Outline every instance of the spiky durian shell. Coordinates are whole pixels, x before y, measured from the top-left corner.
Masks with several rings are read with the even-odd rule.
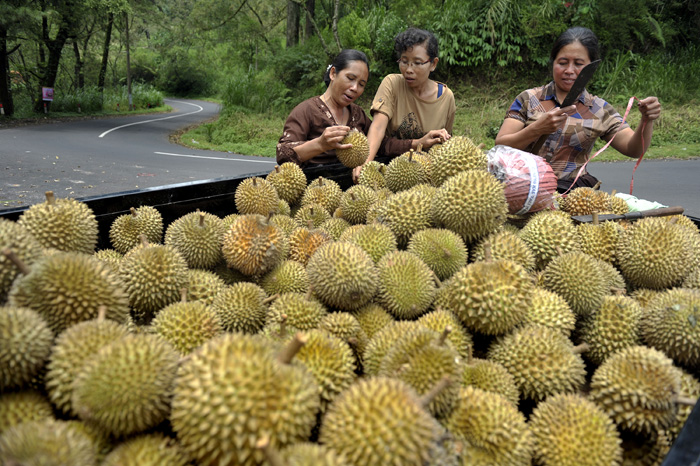
[[[269,297],[277,293],[285,293],[289,292],[306,293],[309,287],[309,278],[303,263],[293,260],[284,260],[273,269],[262,277],[259,284]]]
[[[388,226],[383,224],[374,223],[367,225],[356,225],[355,228],[347,228],[340,238],[340,241],[347,241],[357,245],[365,251],[372,259],[377,264],[383,256],[389,253],[397,250],[397,242],[396,237],[392,231]]]
[[[519,412],[515,406],[499,394],[482,390],[472,386],[460,387],[455,407],[444,423],[448,430],[459,439],[466,442],[464,448],[469,456],[473,450],[481,451],[491,458],[491,462],[479,463],[475,464],[506,464],[514,466],[530,466],[532,457],[534,441],[523,414]],[[468,462],[464,464],[474,464]]]
[[[472,386],[482,390],[499,394],[516,406],[518,405],[520,393],[515,383],[514,377],[500,364],[494,361],[474,358],[464,365],[461,378],[459,381],[462,386]]]
[[[425,182],[426,176],[422,165],[412,157],[413,150],[400,156],[395,158],[388,164],[385,172],[386,186],[394,193],[406,190],[420,183]]]
[[[698,267],[688,275],[682,283],[682,287],[685,288],[697,290],[700,290],[700,267]]]
[[[283,320],[287,326],[300,330],[310,330],[318,327],[322,320],[327,314],[327,309],[322,303],[312,296],[308,296],[300,293],[284,293],[274,300],[270,306],[266,318],[266,329],[273,330],[278,328]],[[283,319],[283,315],[287,317]]]
[[[170,410],[170,396],[178,364],[179,355],[173,347],[159,336],[148,334],[130,334],[101,348],[93,357],[88,359],[74,380],[72,398],[72,406],[81,418],[118,437],[138,433],[155,426],[167,418]]]
[[[397,193],[382,203],[378,210],[375,222],[383,224],[389,227],[395,235],[399,247],[405,247],[413,234],[418,231],[431,226],[431,200],[422,196],[417,192],[410,190]]]
[[[691,237],[687,229],[681,226],[667,222],[662,218],[648,217],[636,221],[631,229],[621,238],[618,253],[620,268],[626,280],[635,287],[661,289],[679,285],[691,270],[693,257]]]
[[[461,237],[452,231],[445,229],[439,229],[427,228],[412,235],[407,247],[407,250],[416,255],[427,264],[440,280],[444,280],[450,277],[462,267],[466,265],[468,253],[467,247]]]
[[[531,325],[518,329],[494,342],[488,350],[488,358],[503,365],[513,377],[523,397],[535,400],[541,400],[552,394],[576,392],[585,382],[585,368],[583,360],[575,351],[572,342],[558,330],[535,325]]]
[[[421,325],[439,333],[449,330],[447,338],[462,358],[467,359],[471,358],[473,343],[472,336],[466,331],[457,318],[451,311],[444,309],[436,309],[421,316],[417,321]]]
[[[286,201],[290,205],[296,204],[300,199],[307,185],[307,179],[305,174],[299,165],[291,162],[286,162],[278,166],[266,176],[266,180],[274,186],[278,194],[279,198]]]
[[[184,355],[188,354],[199,346],[223,332],[220,320],[216,312],[204,303],[199,301],[181,302],[171,304],[160,310],[151,324],[153,331],[164,338],[176,349]]]
[[[267,296],[264,290],[256,284],[247,282],[239,282],[226,287],[216,295],[210,307],[217,315],[224,331],[229,332],[237,332],[251,334],[256,333],[264,327],[268,307],[264,302]]]
[[[62,412],[77,417],[77,413],[72,406],[73,382],[85,363],[103,347],[117,340],[126,336],[129,332],[126,326],[107,319],[95,319],[73,325],[59,335],[53,347],[48,365],[45,385],[52,403]]]
[[[665,430],[660,430],[650,434],[643,434],[622,430],[621,434],[623,453],[622,466],[660,466],[669,452],[671,445],[671,439]]]
[[[458,136],[454,136],[439,146],[433,146],[429,152],[431,156],[431,168],[430,172],[431,182],[434,186],[441,186],[447,179],[456,174],[466,170],[481,170],[486,171],[487,167],[487,158],[485,153],[467,137]]]
[[[214,298],[226,285],[223,279],[213,272],[208,270],[194,269],[190,269],[185,272],[186,278],[186,282],[185,287],[187,291],[187,299],[190,301],[200,301],[205,304],[210,305]]]
[[[287,215],[276,214],[271,217],[269,222],[282,230],[286,236],[289,236],[293,230],[300,226],[292,217]]]
[[[570,252],[554,258],[550,261],[544,271],[543,280],[543,287],[558,294],[564,298],[577,316],[586,316],[596,311],[602,303],[604,298],[610,291],[610,284],[601,270],[596,259],[582,252]]]
[[[291,445],[283,449],[280,453],[281,456],[288,466],[346,466],[347,462],[342,456],[324,446],[316,443],[304,442]]]
[[[398,319],[414,319],[422,315],[431,305],[435,295],[435,279],[432,270],[417,256],[407,251],[394,251],[384,255],[377,265],[378,277],[378,302]]]
[[[96,464],[96,446],[87,435],[74,426],[71,422],[61,421],[48,418],[34,421],[22,423],[3,432],[0,438],[0,457],[5,465],[33,465],[52,466],[75,465],[91,465]]]
[[[206,269],[212,268],[222,260],[222,247],[223,237],[226,230],[222,220],[217,216],[204,212],[197,211],[182,216],[170,223],[166,230],[165,237],[165,244],[174,247],[186,261],[189,268]]]
[[[665,291],[649,302],[644,313],[644,318],[641,323],[642,336],[646,344],[661,351],[678,363],[693,368],[700,368],[700,294],[695,290],[682,289],[678,288]]]
[[[175,440],[167,437],[160,433],[153,433],[137,436],[129,439],[117,445],[104,459],[100,466],[158,466],[162,465],[173,466],[186,466],[190,461]]]
[[[342,190],[337,182],[320,176],[309,183],[302,197],[301,202],[301,206],[307,206],[311,204],[316,204],[320,205],[331,215],[338,208],[342,194]]]
[[[400,339],[406,337],[410,331],[411,333],[420,332],[424,327],[414,321],[392,321],[371,336],[363,357],[365,376],[371,376],[376,375],[379,371],[382,361],[393,345]]]
[[[588,466],[619,465],[622,459],[621,439],[611,418],[593,402],[575,394],[561,394],[551,396],[537,405],[530,419],[529,425],[535,440],[535,456],[537,464],[546,465],[577,466]]]
[[[361,185],[354,185],[347,190],[342,194],[339,206],[343,213],[342,218],[352,224],[356,224],[365,223],[367,212],[370,206],[378,200],[376,192],[371,188]]]
[[[672,360],[656,349],[643,346],[630,346],[619,351],[608,357],[604,362],[593,374],[591,382],[590,399],[600,406],[621,428],[641,433],[651,433],[670,427],[675,420],[677,413],[674,396],[680,393],[680,370],[673,366]]]
[[[571,216],[588,215],[594,212],[605,212],[610,211],[610,197],[606,192],[594,189],[590,187],[577,187],[569,192],[565,198],[565,202],[560,203],[560,208]]]
[[[245,281],[250,281],[250,277],[243,274],[239,271],[233,268],[228,267],[227,263],[223,261],[212,270],[215,275],[224,281],[225,285],[229,285]]]
[[[373,302],[365,306],[351,312],[355,316],[369,340],[378,332],[389,324],[395,320],[387,310]]]
[[[576,316],[566,301],[558,294],[548,290],[536,286],[531,296],[531,300],[523,319],[522,324],[524,325],[533,324],[540,325],[556,329],[562,332],[565,336],[570,336],[574,329],[576,324]]]
[[[301,206],[294,216],[294,221],[297,227],[308,227],[317,228],[328,220],[332,218],[330,213],[320,204],[315,203],[312,203]]]
[[[266,216],[277,213],[279,205],[279,197],[276,189],[270,182],[263,178],[257,177],[251,177],[243,180],[236,189],[235,194],[235,203],[238,213],[242,215],[247,215],[256,214]]]
[[[1,252],[6,248],[13,252],[25,265],[30,266],[43,256],[41,244],[28,232],[26,228],[17,223],[0,217],[0,303],[4,303],[13,281],[20,274],[20,270]]]
[[[233,214],[229,214],[222,218],[222,221],[226,229],[227,231],[234,222],[240,217],[240,214],[236,213],[231,213]]]
[[[424,464],[431,464],[431,455],[439,437],[440,425],[421,405],[415,391],[402,381],[385,377],[375,377],[367,379],[360,379],[341,395],[330,407],[321,426],[320,443],[346,457],[349,465],[377,466],[391,463],[409,466],[420,466]]]
[[[0,392],[24,387],[36,376],[41,372],[49,356],[54,339],[54,335],[47,323],[36,311],[27,308],[12,306],[0,307]]]
[[[700,400],[700,381],[695,377],[689,373],[681,369],[681,382],[679,395],[694,400]],[[684,405],[679,405],[675,422],[667,430],[672,441],[676,439],[691,413],[694,406]]]
[[[24,422],[29,422],[44,419],[49,419],[53,418],[53,410],[51,404],[47,398],[36,390],[25,390],[12,392],[0,393],[0,435],[8,429]]]
[[[472,242],[495,231],[506,221],[508,209],[503,186],[493,175],[488,172],[479,170],[467,170],[449,178],[440,186],[432,200],[431,215],[435,224],[452,230],[459,234],[468,243]]]
[[[306,266],[310,258],[320,246],[330,241],[330,236],[324,231],[320,229],[311,229],[304,227],[299,227],[292,232],[289,236],[289,250],[288,259],[296,261]]]
[[[368,338],[357,319],[353,314],[346,312],[335,312],[325,315],[317,327],[339,338],[349,344],[355,355],[358,364],[361,364],[363,354],[368,343]]]
[[[281,363],[277,358],[276,345],[260,337],[233,333],[223,335],[205,344],[187,360],[181,364],[173,391],[171,423],[180,443],[194,461],[201,464],[261,465],[264,461],[263,452],[255,447],[261,433],[269,434],[272,447],[279,449],[294,443],[307,440],[316,421],[316,414],[320,407],[319,388],[310,373],[302,366]],[[231,390],[226,387],[238,387]]]
[[[120,263],[124,255],[113,249],[103,249],[95,252],[93,256],[94,258],[106,263],[110,265],[118,273]]]
[[[358,184],[377,190],[386,186],[385,174],[386,170],[386,165],[376,161],[370,161],[364,165],[358,178]]]
[[[520,236],[530,248],[535,255],[535,265],[537,270],[543,270],[551,259],[565,253],[580,250],[579,239],[576,228],[569,215],[564,212],[555,210],[545,210],[534,214],[522,228]]]
[[[484,260],[485,256],[484,252],[486,243],[490,244],[491,256],[494,260],[508,259],[521,265],[525,270],[530,271],[534,270],[535,266],[535,256],[526,243],[515,233],[511,231],[502,229],[488,235],[480,241],[472,250],[471,259],[475,262]]]
[[[623,228],[617,222],[607,221],[601,224],[581,223],[576,227],[580,239],[581,251],[611,264],[617,264],[617,249],[619,241],[624,232]]]
[[[365,134],[353,127],[345,136],[342,140],[340,144],[351,144],[352,147],[345,149],[339,148],[335,150],[336,155],[341,163],[348,168],[354,168],[363,164],[367,159],[369,155],[369,143]]]
[[[56,199],[51,202],[47,201],[33,205],[23,212],[17,222],[22,226],[44,247],[67,252],[79,252],[90,254],[94,252],[98,237],[98,224],[92,209],[82,202],[72,199]]]
[[[342,218],[336,217],[332,217],[321,224],[319,228],[327,232],[333,240],[338,240],[342,234],[350,225],[348,221]]]
[[[344,310],[350,310],[360,308],[369,302],[374,296],[377,290],[378,274],[377,269],[372,259],[363,249],[349,242],[329,242],[321,246],[311,258],[307,265],[307,271],[314,295],[328,306]]]
[[[163,221],[162,216],[158,210],[150,206],[142,206],[135,209],[130,213],[119,216],[112,223],[110,227],[109,234],[110,243],[114,249],[122,254],[126,254],[131,249],[141,243],[140,235],[144,235],[149,243],[161,243],[163,236]]]
[[[225,259],[229,267],[235,268],[246,275],[262,275],[273,268],[285,258],[288,250],[288,243],[287,238],[283,231],[260,215],[244,215],[235,222],[224,236],[222,250]]]

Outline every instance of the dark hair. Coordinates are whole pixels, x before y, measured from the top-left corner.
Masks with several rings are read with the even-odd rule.
[[[399,59],[402,53],[406,51],[410,48],[416,45],[424,45],[431,61],[435,59],[438,55],[438,40],[430,31],[414,28],[409,28],[395,37],[395,42],[394,47],[396,54],[396,58]]]
[[[587,49],[590,61],[594,61],[600,58],[600,52],[598,38],[590,29],[583,27],[572,27],[563,32],[558,38],[554,44],[550,54],[550,64],[552,64],[563,47],[575,42],[579,42]]]
[[[344,49],[334,58],[332,62],[327,68],[324,74],[323,80],[327,87],[329,86],[331,81],[330,76],[330,71],[332,67],[336,69],[336,74],[349,66],[352,61],[361,61],[365,63],[369,69],[369,63],[366,54],[361,51],[353,49]]]

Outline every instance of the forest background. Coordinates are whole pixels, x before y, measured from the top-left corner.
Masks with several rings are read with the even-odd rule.
[[[552,78],[548,61],[551,45],[561,32],[574,25],[590,27],[600,38],[604,60],[588,89],[606,99],[623,113],[630,97],[659,96],[664,111],[656,126],[650,157],[700,157],[700,0],[396,0],[2,0],[0,8],[0,124],[36,118],[50,118],[122,111],[164,111],[163,96],[195,97],[221,102],[220,118],[178,135],[182,144],[244,154],[273,156],[286,116],[298,102],[323,92],[322,74],[341,48],[355,48],[366,52],[370,60],[370,82],[358,103],[367,109],[384,74],[399,72],[392,47],[394,36],[410,25],[432,30],[439,39],[439,65],[432,78],[448,83],[457,98],[457,111],[454,132],[491,147],[508,105],[521,90],[548,82]],[[55,99],[44,109],[41,87],[55,88]],[[607,160],[624,158],[611,149],[600,157]],[[635,126],[640,112],[631,111],[630,122]]]

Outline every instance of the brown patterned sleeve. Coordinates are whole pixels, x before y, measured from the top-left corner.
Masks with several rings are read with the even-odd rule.
[[[278,165],[287,162],[292,162],[299,165],[303,165],[293,148],[307,141],[311,123],[310,106],[307,100],[296,106],[289,115],[286,121],[283,129],[283,133],[278,142],[276,150],[276,158]]]

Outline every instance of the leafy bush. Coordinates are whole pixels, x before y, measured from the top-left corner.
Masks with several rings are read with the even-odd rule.
[[[132,103],[135,109],[142,109],[152,107],[164,106],[163,94],[151,85],[147,84],[136,83],[132,85]],[[125,86],[112,90],[105,90],[103,106],[103,109],[107,111],[113,111],[117,109],[117,104],[119,104],[119,109],[123,111],[128,110],[128,93]]]
[[[185,97],[207,95],[210,90],[210,85],[211,81],[206,69],[200,65],[195,57],[191,57],[187,52],[180,50],[175,50],[174,52],[163,57],[160,65],[158,69],[158,75],[156,79],[156,84],[159,89],[168,95]]]
[[[91,86],[66,92],[60,89],[55,92],[54,100],[51,105],[51,111],[56,112],[79,112],[78,108],[83,112],[98,112],[102,110],[102,96],[99,90],[96,86]]]
[[[257,73],[251,70],[238,70],[233,71],[229,77],[222,96],[222,102],[225,110],[228,111],[233,108],[243,108],[259,112],[276,111],[285,111],[291,104],[290,90],[268,70]]]
[[[287,88],[302,91],[311,88],[317,89],[322,80],[326,68],[329,63],[331,58],[326,55],[321,46],[318,38],[314,37],[297,46],[285,49],[278,54],[274,67],[274,73],[282,82]]]

